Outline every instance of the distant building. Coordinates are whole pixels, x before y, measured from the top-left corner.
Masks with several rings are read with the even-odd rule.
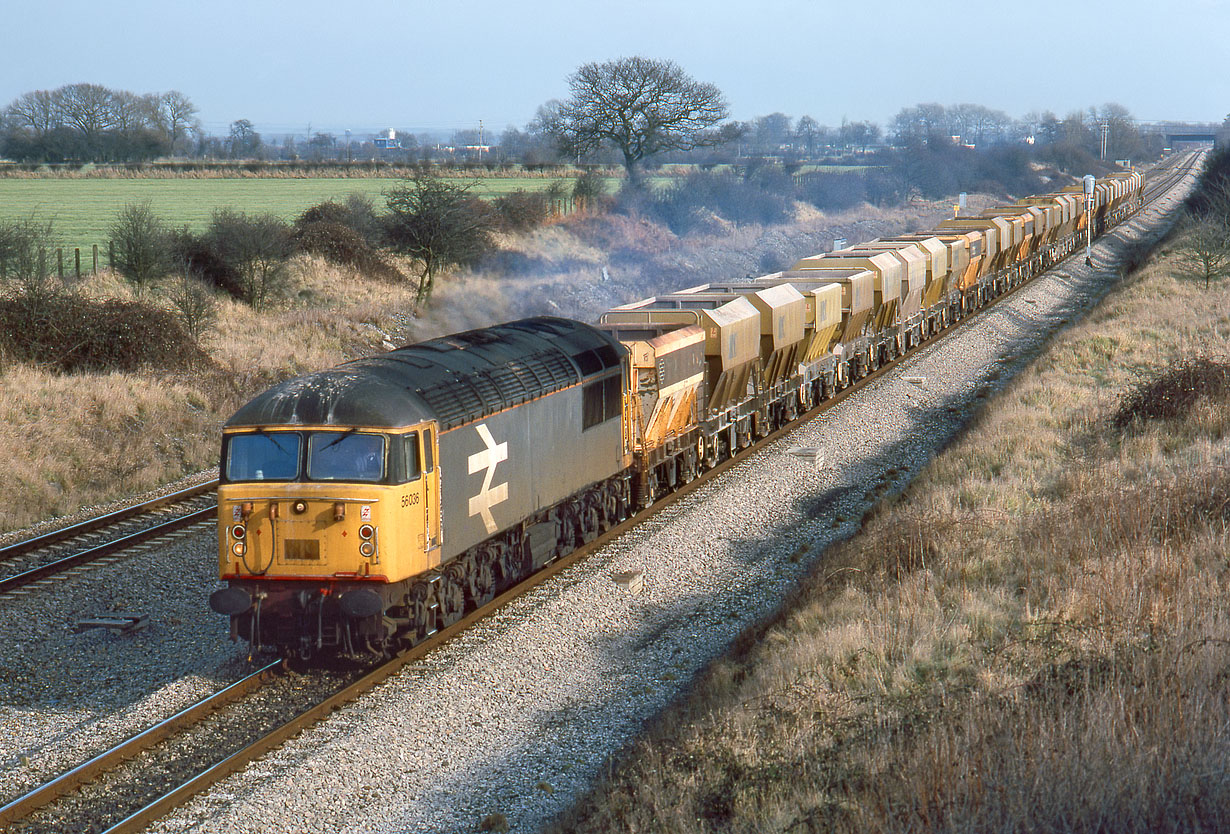
[[[400,141],[396,136],[396,131],[393,129],[388,129],[383,137],[374,138],[373,143],[376,149],[381,150],[394,150],[403,148]]]

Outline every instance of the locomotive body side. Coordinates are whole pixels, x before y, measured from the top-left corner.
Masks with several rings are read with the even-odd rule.
[[[231,618],[232,634],[258,645],[309,654],[327,645],[345,651],[387,651],[395,640],[419,638],[458,619],[462,612],[543,562],[619,520],[626,504],[621,488],[632,459],[624,429],[627,353],[616,339],[586,324],[542,317],[446,337],[293,379],[266,391],[239,410],[224,429],[219,500],[219,576],[230,585],[214,593],[210,606]]]

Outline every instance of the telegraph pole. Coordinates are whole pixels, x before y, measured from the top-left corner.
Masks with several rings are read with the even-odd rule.
[[[1086,266],[1092,266],[1091,250],[1093,233],[1094,214],[1095,178],[1091,175],[1085,175],[1083,179],[1084,184],[1085,206],[1087,222]]]

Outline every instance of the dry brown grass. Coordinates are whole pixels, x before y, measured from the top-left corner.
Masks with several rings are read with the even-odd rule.
[[[260,314],[233,300],[222,299],[217,329],[203,344],[213,365],[176,375],[157,371],[60,375],[21,363],[0,364],[0,532],[28,526],[78,509],[132,496],[216,465],[221,423],[246,399],[277,380],[380,350],[398,327],[397,315],[411,307],[412,291],[367,279],[317,259],[301,258],[294,263],[294,293],[274,309]],[[106,271],[78,287],[88,297],[133,300],[132,286]],[[169,306],[164,296],[172,281],[167,278],[142,296],[144,300]]]
[[[1221,830],[1230,825],[1230,620],[1226,601],[1230,575],[1230,395],[1214,386],[1180,414],[1115,427],[1118,407],[1188,355],[1230,356],[1230,285],[1204,286],[1174,279],[1164,260],[1136,275],[1075,329],[1065,333],[890,505],[871,513],[857,537],[825,554],[800,593],[775,619],[749,634],[632,747],[613,776],[558,821],[556,831],[1110,831]]]

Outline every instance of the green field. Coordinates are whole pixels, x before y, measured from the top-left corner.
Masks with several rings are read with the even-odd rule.
[[[0,178],[0,220],[28,218],[52,220],[61,246],[86,250],[93,244],[105,249],[109,228],[118,212],[127,204],[149,200],[153,211],[173,227],[187,226],[198,231],[204,228],[215,208],[227,208],[252,214],[270,212],[289,221],[313,204],[357,192],[370,196],[382,210],[383,193],[399,182],[396,178],[338,178],[316,177],[292,178],[45,178]],[[485,177],[476,179],[474,194],[488,199],[520,189],[540,190],[557,180],[545,177]],[[811,166],[807,169],[839,172],[863,170],[856,166]],[[653,188],[662,188],[675,180],[671,176],[649,176],[648,181]],[[615,177],[607,179],[608,192],[616,191],[623,180]],[[564,179],[567,190],[571,191],[571,180]]]
[[[53,219],[57,236],[64,247],[88,249],[94,243],[105,249],[109,227],[124,204],[148,200],[154,212],[174,227],[187,225],[195,230],[203,229],[215,208],[227,208],[248,213],[272,213],[290,221],[305,209],[328,198],[342,198],[353,192],[369,195],[383,209],[383,193],[399,181],[393,178],[250,178],[216,179],[36,179],[0,178],[0,219],[35,217],[40,220]],[[478,179],[474,194],[489,198],[521,189],[532,190],[546,188],[553,180],[546,178],[490,178]]]

